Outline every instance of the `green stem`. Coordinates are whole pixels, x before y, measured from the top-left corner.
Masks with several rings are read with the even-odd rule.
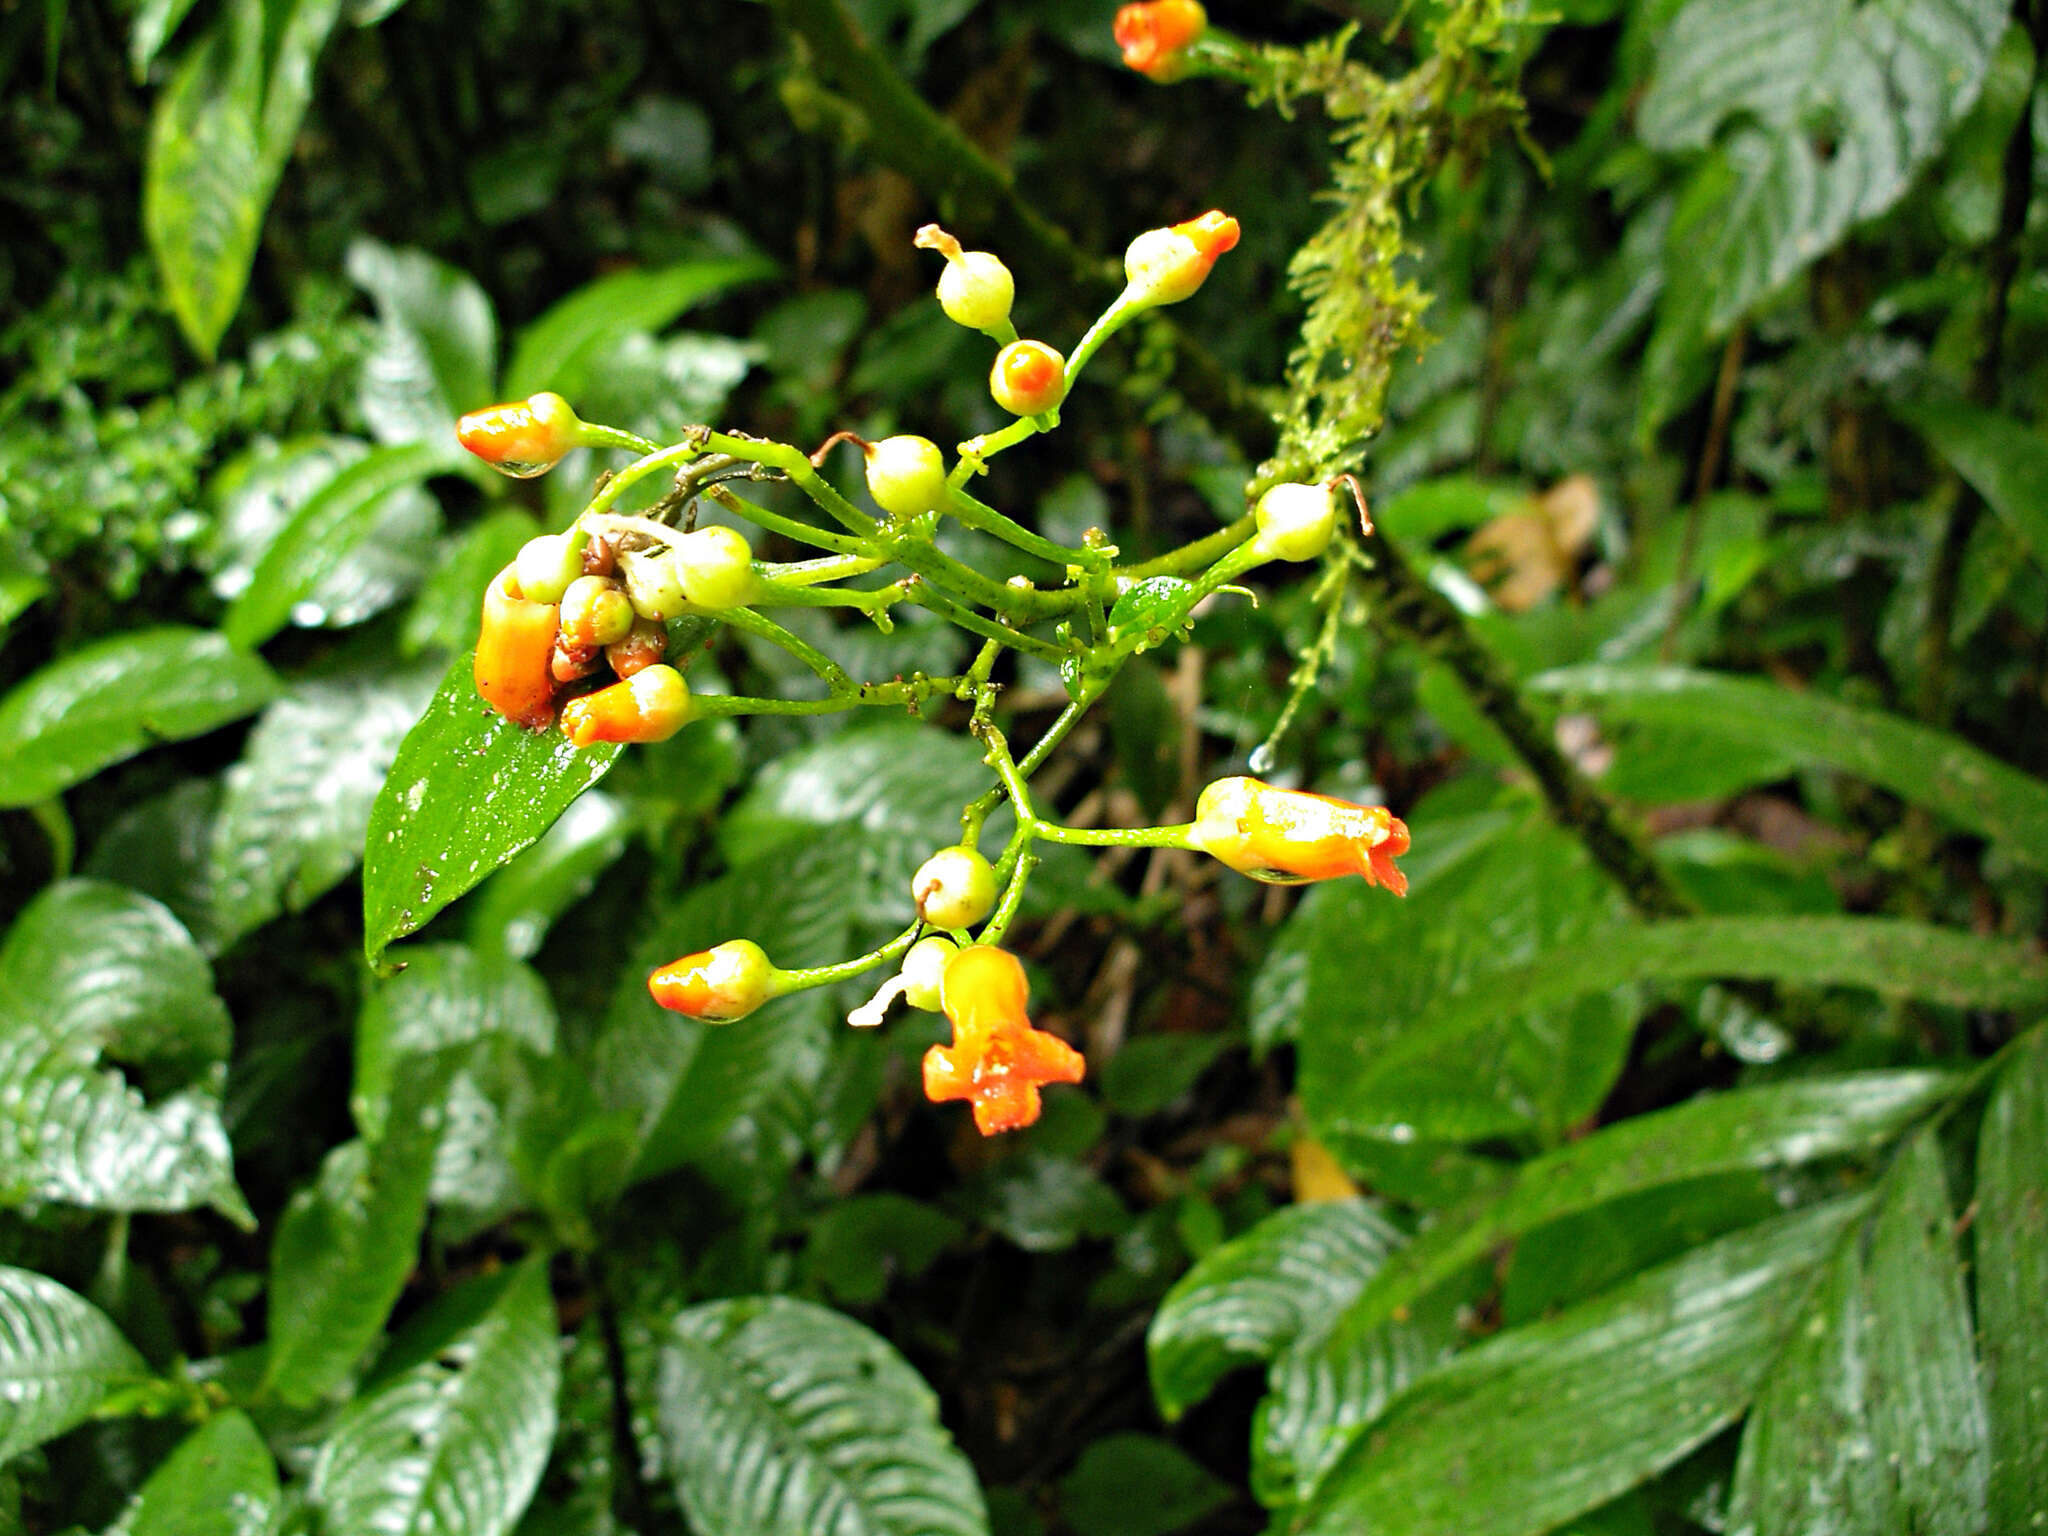
[[[955,489],[965,484],[975,475],[984,472],[986,461],[1001,452],[1037,434],[1041,430],[1039,417],[1020,417],[1003,429],[957,444],[958,460],[948,479],[948,486]]]
[[[901,957],[917,939],[922,925],[915,924],[882,946],[863,955],[833,965],[780,971],[776,983],[776,996],[824,986],[856,977],[878,966]]]
[[[782,472],[821,508],[858,538],[872,540],[878,535],[879,525],[852,505],[829,482],[819,475],[807,456],[793,446],[769,440],[730,435],[705,429],[692,429],[697,451],[709,448],[747,462],[757,463]]]
[[[600,424],[584,422],[578,435],[581,445],[594,448],[609,448],[624,449],[644,456],[660,452],[660,444],[623,429]]]
[[[765,564],[762,568],[764,579],[782,587],[807,587],[870,573],[886,562],[881,557],[866,555],[844,555],[800,562],[781,564]]]
[[[1019,910],[1030,876],[1039,863],[1038,857],[1030,851],[1028,836],[1020,825],[1018,833],[1013,837],[1010,849],[1006,851],[1002,864],[1010,866],[1009,879],[996,909],[988,922],[977,936],[976,942],[989,945],[999,945]]]
[[[1052,644],[1023,633],[995,620],[988,619],[956,602],[927,584],[921,584],[907,592],[908,599],[969,632],[1059,665],[1065,658],[1065,653]]]
[[[763,715],[811,716],[842,712],[854,708],[914,705],[941,694],[950,694],[958,684],[958,677],[935,678],[919,676],[902,682],[856,684],[851,693],[813,700],[805,700],[728,695],[695,695],[692,700],[692,719],[700,719]]]
[[[1076,828],[1035,820],[1029,826],[1029,835],[1035,840],[1079,846],[1179,848],[1188,848],[1187,838],[1193,829],[1193,823],[1161,827],[1129,828]]]
[[[1065,381],[1068,391],[1093,354],[1130,319],[1150,306],[1132,294],[1128,286],[1093,323],[1069,356],[1065,371]]]
[[[589,501],[582,515],[586,517],[606,513],[624,491],[651,474],[686,463],[703,452],[701,447],[688,441],[649,453],[612,475]]]
[[[831,687],[835,696],[844,696],[856,688],[850,676],[828,656],[775,621],[747,607],[737,607],[721,611],[717,616],[731,627],[770,642],[799,659]]]
[[[981,502],[961,488],[949,484],[947,509],[964,525],[999,538],[1023,552],[1054,565],[1063,571],[1072,566],[1098,571],[1107,570],[1113,558],[1113,551],[1081,549],[1060,545],[1022,526],[1000,511]]]
[[[1139,580],[1162,575],[1180,575],[1209,565],[1255,536],[1257,529],[1255,516],[1248,514],[1213,533],[1155,559],[1124,570],[1119,574]]]
[[[824,530],[771,511],[739,495],[723,484],[706,487],[704,495],[726,510],[750,521],[765,530],[842,555],[862,558],[865,545],[859,540],[847,535]]]

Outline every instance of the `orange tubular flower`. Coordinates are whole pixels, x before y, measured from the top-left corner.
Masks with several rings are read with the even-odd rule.
[[[544,473],[581,442],[583,425],[563,396],[545,391],[523,401],[500,404],[466,414],[457,423],[456,436],[463,447],[507,475],[528,479]]]
[[[1400,897],[1407,893],[1407,880],[1393,861],[1411,847],[1408,829],[1384,807],[1359,805],[1319,794],[1279,789],[1247,776],[1216,781],[1202,792],[1188,843],[1234,869],[1270,883],[1302,883],[1356,874]]]
[[[1207,26],[1206,11],[1196,0],[1150,0],[1121,6],[1116,15],[1112,31],[1127,66],[1162,85],[1177,79],[1187,70],[1186,49],[1204,34]]]
[[[523,727],[543,728],[553,716],[555,684],[551,664],[559,624],[559,607],[530,601],[516,594],[513,567],[508,565],[489,585],[484,600],[481,630],[474,658],[474,678],[478,694],[499,714]]]
[[[1176,303],[1188,298],[1202,286],[1218,258],[1239,244],[1241,228],[1237,219],[1218,210],[1213,210],[1169,227],[1148,230],[1134,238],[1125,251],[1126,300],[1155,306]]]
[[[1021,963],[1010,953],[982,944],[961,949],[947,961],[940,983],[940,1003],[955,1032],[952,1047],[932,1046],[923,1057],[923,1083],[927,1098],[934,1103],[970,1100],[976,1128],[985,1136],[1033,1124],[1041,1113],[1041,1083],[1079,1083],[1085,1070],[1084,1056],[1059,1038],[1032,1026],[1026,1014],[1027,984]]]
[[[691,717],[692,702],[686,681],[673,667],[657,663],[634,672],[629,678],[569,701],[562,710],[562,728],[576,747],[583,748],[599,742],[630,743],[657,743],[673,737]]]
[[[779,994],[780,973],[758,945],[748,940],[734,940],[680,958],[653,972],[647,980],[650,994],[661,1007],[710,1023],[726,1023],[745,1017]]]

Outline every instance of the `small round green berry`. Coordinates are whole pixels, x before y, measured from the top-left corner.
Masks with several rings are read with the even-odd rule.
[[[1340,514],[1334,485],[1283,483],[1270,487],[1261,497],[1254,511],[1258,531],[1254,545],[1269,558],[1290,561],[1306,561],[1319,555],[1330,545]]]
[[[715,525],[698,529],[680,539],[675,548],[676,564],[687,599],[697,607],[714,611],[733,608],[750,601],[757,587],[751,548],[743,535],[729,527]]]
[[[912,895],[920,918],[931,926],[948,930],[962,930],[982,921],[994,910],[997,894],[994,872],[988,861],[976,850],[961,845],[940,850],[922,865],[912,879]]]
[[[616,582],[606,577],[585,575],[571,583],[562,598],[562,631],[578,650],[596,650],[623,640],[631,630],[636,616],[630,600]]]
[[[946,499],[947,477],[942,453],[932,441],[916,435],[897,435],[875,442],[866,451],[865,471],[869,492],[877,504],[894,517],[906,519],[921,516],[941,506]]]
[[[953,940],[940,935],[932,935],[921,940],[907,952],[900,967],[904,1001],[923,1011],[936,1012],[940,1010],[940,984],[946,964],[958,950]]]
[[[527,542],[516,556],[515,569],[519,585],[527,600],[547,604],[559,604],[570,584],[583,573],[583,553],[565,533],[538,536]]]

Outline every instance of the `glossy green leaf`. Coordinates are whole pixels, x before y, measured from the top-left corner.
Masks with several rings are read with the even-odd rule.
[[[1631,668],[1591,665],[1543,673],[1529,682],[1534,690],[1562,696],[1609,719],[1676,724],[1744,744],[1781,748],[1884,787],[1950,821],[1997,841],[2007,852],[2048,868],[2048,785],[1951,735],[1877,710],[1864,709],[1757,680],[1675,668]]]
[[[364,361],[357,402],[374,435],[384,444],[450,441],[457,416],[495,401],[496,324],[490,301],[480,286],[465,273],[419,250],[393,248],[360,236],[349,247],[344,264],[350,279],[374,297],[380,318],[376,341]]]
[[[130,809],[95,841],[80,870],[84,875],[122,885],[162,902],[211,957],[224,947],[214,931],[214,900],[211,877],[213,830],[220,793],[218,779],[188,779]]]
[[[129,32],[129,55],[131,72],[138,83],[145,80],[150,65],[194,5],[195,0],[144,0],[136,10]]]
[[[365,954],[375,966],[388,945],[424,925],[433,915],[541,836],[566,807],[607,772],[623,748],[609,743],[579,751],[556,731],[529,732],[497,716],[475,694],[472,657],[464,655],[451,665],[439,689],[403,743],[371,813],[365,847],[364,890]]]
[[[329,612],[314,600],[331,576],[361,557],[365,546],[378,538],[388,517],[389,498],[415,489],[424,479],[452,468],[455,449],[452,438],[446,443],[424,442],[375,449],[341,471],[299,506],[265,551],[247,587],[229,607],[222,631],[237,644],[254,648],[289,624],[312,626],[330,623]]]
[[[0,1464],[84,1421],[114,1392],[145,1380],[149,1374],[144,1361],[102,1312],[52,1279],[23,1269],[0,1267]]]
[[[1974,1270],[1992,1454],[1989,1500],[1993,1529],[2026,1532],[2048,1525],[2048,1329],[2042,1328],[2041,1299],[2048,1294],[2048,1029],[2036,1026],[2014,1049],[1988,1104],[1978,1139]]]
[[[271,547],[292,528],[308,502],[372,452],[371,444],[357,438],[318,434],[277,445],[259,444],[212,479],[208,490],[220,508],[213,535],[203,552],[215,592],[231,602],[246,597]],[[423,580],[442,524],[439,505],[422,484],[408,484],[380,497],[368,532],[323,566],[294,605],[293,619],[326,627],[348,627],[384,611]]]
[[[2048,563],[2048,439],[2019,421],[1959,400],[1929,400],[1890,404],[1891,412],[1923,435],[1930,444],[1983,499],[2040,563]]]
[[[590,792],[572,804],[540,840],[486,882],[472,906],[468,931],[477,948],[524,960],[536,953],[553,923],[590,893],[603,873],[624,854],[632,832],[633,815],[623,802],[601,792]]]
[[[24,806],[43,800],[154,744],[202,735],[264,707],[278,692],[278,679],[260,659],[237,649],[219,634],[195,629],[164,627],[111,636],[43,667],[0,700],[0,807]]]
[[[1858,988],[1968,1007],[2023,1008],[2048,1003],[2048,963],[2022,944],[1904,920],[1816,916],[1806,917],[1688,919],[1619,925],[1589,934],[1581,946],[1499,974],[1486,990],[1457,997],[1371,1054],[1341,1038],[1303,1055],[1301,1093],[1312,1120],[1335,1131],[1401,1138],[1408,1124],[1430,1124],[1436,1107],[1408,1074],[1443,1071],[1465,1042],[1482,1039],[1496,1024],[1499,998],[1514,998],[1518,1007],[1543,1008],[1630,982],[1741,978]]]
[[[544,1255],[444,1295],[394,1339],[364,1387],[341,1414],[312,1464],[306,1496],[329,1532],[378,1532],[382,1536],[506,1536],[533,1496],[555,1436],[562,1368]]]
[[[351,1107],[361,1133],[372,1142],[387,1134],[396,1087],[438,1052],[454,1052],[458,1061],[444,1098],[446,1126],[434,1158],[429,1194],[436,1204],[475,1213],[501,1214],[517,1202],[505,1101],[522,1094],[525,1060],[553,1055],[557,1016],[541,978],[518,961],[453,945],[409,946],[398,954],[405,967],[397,976],[371,982],[358,1019]]]
[[[1717,1240],[1549,1321],[1505,1331],[1423,1378],[1331,1468],[1291,1525],[1304,1536],[1533,1536],[1610,1500],[1675,1462],[1736,1419],[1746,1407],[1782,1339],[1802,1317],[1817,1274],[1865,1202],[1852,1197],[1786,1216]]]
[[[1313,1120],[1333,1127],[1379,1131],[1396,1139],[1461,1141],[1534,1131],[1555,1138],[1597,1106],[1620,1068],[1637,1013],[1625,971],[1577,991],[1531,996],[1519,984],[1522,969],[1575,956],[1621,912],[1618,896],[1575,840],[1543,821],[1489,822],[1493,835],[1466,842],[1435,866],[1417,865],[1406,902],[1356,880],[1335,885],[1306,910],[1308,967],[1298,1039],[1300,1092]],[[1470,1027],[1452,1037],[1445,1020],[1467,1020]],[[1427,843],[1427,821],[1414,830]]]
[[[445,1057],[416,1065],[400,1083],[390,1109],[388,1130],[379,1140],[345,1142],[328,1154],[314,1183],[298,1191],[287,1206],[271,1252],[265,1387],[290,1404],[312,1404],[342,1383],[379,1336],[417,1257],[437,1150],[447,1129],[446,1097],[455,1062]]]
[[[226,774],[213,832],[209,882],[213,904],[211,935],[224,946],[285,910],[300,912],[351,872],[360,858],[370,812],[404,738],[431,693],[433,678],[416,672],[405,676],[302,683],[268,709],[253,731],[243,760]]]
[[[663,1466],[699,1536],[813,1536],[824,1531],[854,1536],[988,1536],[987,1515],[973,1471],[939,1421],[937,1397],[887,1342],[841,1314],[787,1297],[748,1297],[689,1308],[659,1330],[649,1409],[659,1431]]]
[[[805,993],[771,1004],[738,1025],[711,1025],[659,1008],[647,993],[646,977],[658,965],[735,937],[752,937],[785,969],[833,963],[856,951],[845,893],[855,864],[857,837],[849,830],[821,838],[764,869],[743,865],[718,880],[698,886],[656,916],[620,976],[593,1053],[592,1076],[605,1107],[632,1114],[640,1141],[634,1176],[645,1179],[706,1155],[739,1118],[753,1110],[782,1079],[785,1056],[804,1031],[832,1009],[829,994]]]
[[[1701,245],[1675,244],[1669,249],[1672,285],[1699,288],[1709,300],[1709,326],[1717,332],[1836,244],[1853,226],[1883,213],[1899,200],[1976,99],[2009,13],[2000,0],[1692,0],[1670,24],[1659,43],[1656,70],[1638,109],[1637,129],[1650,147],[1667,151],[1704,150],[1719,137],[1714,177],[1727,185]]]
[[[778,266],[765,258],[747,257],[690,261],[654,270],[638,269],[613,274],[586,285],[543,314],[521,333],[507,369],[503,393],[509,399],[524,398],[542,390],[554,390],[575,399],[587,381],[592,360],[628,332],[661,330],[694,305],[738,286],[775,276]]]
[[[1109,615],[1112,639],[1129,640],[1141,650],[1164,643],[1186,620],[1196,590],[1193,584],[1181,578],[1169,576],[1156,576],[1136,582],[1118,596]]]
[[[1112,1108],[1125,1115],[1144,1116],[1164,1110],[1188,1093],[1212,1063],[1233,1043],[1229,1036],[1179,1033],[1143,1036],[1127,1041],[1109,1060],[1101,1075],[1102,1094]]]
[[[1127,1226],[1130,1217],[1110,1186],[1085,1165],[1071,1157],[1029,1152],[1003,1158],[972,1187],[969,1207],[974,1217],[1026,1252],[1057,1253],[1083,1239],[1113,1237]]]
[[[1868,1243],[1843,1242],[1807,1320],[1793,1330],[1745,1428],[1729,1508],[1729,1529],[1758,1536],[1802,1536],[1815,1531],[1911,1531],[1933,1536],[1959,1536],[1984,1529],[1987,1450],[1984,1404],[1977,1384],[1969,1317],[1936,1143],[1924,1132],[1909,1143],[1883,1184]]]
[[[893,1275],[917,1276],[930,1266],[942,1251],[965,1235],[962,1223],[936,1208],[894,1193],[880,1192],[835,1200],[813,1224],[805,1257],[808,1271],[838,1301],[851,1305],[871,1305],[881,1300]]]
[[[276,1464],[266,1443],[247,1415],[232,1409],[212,1418],[188,1435],[142,1486],[118,1523],[109,1529],[107,1536],[271,1536],[281,1503]]]
[[[251,1221],[235,1183],[219,1104],[231,1029],[205,957],[169,911],[154,900],[111,884],[80,878],[49,887],[19,915],[0,950],[0,1204],[47,1200],[111,1210],[172,1211],[209,1203],[238,1221]],[[133,1081],[102,1059],[103,1055],[125,1065]]]
[[[272,7],[261,0],[232,0],[183,62],[154,106],[144,180],[143,221],[174,314],[194,348],[209,360],[238,307],[256,251],[265,213],[312,95],[314,65],[339,12],[339,0],[297,0]]]
[[[1305,1331],[1321,1331],[1406,1239],[1369,1200],[1349,1200],[1293,1205],[1274,1213],[1240,1236],[1211,1251],[1174,1285],[1154,1316],[1147,1337],[1147,1356],[1154,1395],[1169,1421],[1206,1396],[1229,1369],[1270,1360]]]
[[[1438,1220],[1422,1237],[1395,1253],[1345,1312],[1340,1330],[1362,1339],[1500,1247],[1540,1225],[1645,1191],[1718,1173],[1792,1166],[1871,1152],[1947,1101],[1962,1080],[1936,1072],[1887,1072],[1800,1081],[1700,1098],[1677,1107],[1624,1120],[1522,1165],[1504,1188]]]
[[[1077,1536],[1170,1536],[1229,1501],[1230,1490],[1172,1442],[1147,1434],[1120,1432],[1091,1442],[1072,1471],[1059,1481],[1060,1512]]]

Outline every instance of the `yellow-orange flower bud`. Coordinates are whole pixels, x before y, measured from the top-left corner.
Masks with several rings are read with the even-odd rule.
[[[1187,65],[1186,49],[1206,32],[1207,18],[1204,7],[1195,0],[1149,0],[1122,6],[1116,14],[1112,33],[1127,66],[1158,83],[1169,83],[1185,73]]]
[[[552,716],[555,685],[551,664],[560,620],[558,606],[533,602],[520,595],[513,566],[508,565],[489,583],[483,603],[481,627],[472,670],[478,695],[498,714],[528,729],[545,726]]]
[[[1188,842],[1232,868],[1268,883],[1303,883],[1355,874],[1404,897],[1408,882],[1393,860],[1410,849],[1407,826],[1384,807],[1360,805],[1318,794],[1276,788],[1245,776],[1215,781],[1202,792]]]
[[[1188,298],[1202,286],[1218,258],[1238,244],[1241,232],[1237,219],[1213,209],[1197,217],[1169,227],[1143,232],[1130,243],[1124,256],[1127,279],[1126,300],[1147,305],[1172,304]]]
[[[583,748],[598,742],[649,743],[664,741],[676,734],[691,717],[692,702],[686,681],[674,667],[657,664],[640,669],[627,679],[568,702],[562,709],[562,728],[576,747]]]
[[[517,478],[531,478],[544,473],[581,442],[583,425],[562,395],[544,391],[523,401],[495,405],[463,415],[458,421],[455,433],[462,446],[501,472]]]
[[[779,994],[780,973],[759,945],[748,940],[735,940],[680,958],[654,971],[648,978],[649,993],[661,1007],[710,1023],[725,1023],[743,1018]]]

